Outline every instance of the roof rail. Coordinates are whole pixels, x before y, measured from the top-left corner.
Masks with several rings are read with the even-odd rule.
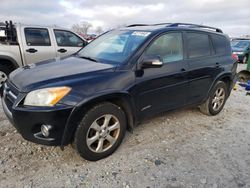
[[[150,26],[150,24],[132,24],[125,27],[129,27],[142,26]]]
[[[213,30],[220,33],[223,33],[221,29],[213,27],[202,25],[195,24],[185,23],[159,23],[157,24],[134,24],[126,26],[127,27],[143,26],[151,26],[166,25],[166,27],[180,27],[182,26],[192,28],[201,28],[206,29]]]
[[[164,25],[168,25],[172,23],[158,23],[156,24],[134,24],[126,26],[126,27],[130,27],[141,26],[153,26]]]
[[[221,29],[213,27],[202,25],[195,24],[185,23],[173,23],[167,26],[168,27],[175,27],[184,26],[194,28],[201,28],[213,30],[220,33],[223,33]]]

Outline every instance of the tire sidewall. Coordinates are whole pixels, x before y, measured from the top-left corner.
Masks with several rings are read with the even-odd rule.
[[[209,105],[208,103],[209,112],[211,115],[215,115],[219,113],[223,108],[227,99],[228,95],[227,85],[224,83],[226,82],[220,81],[218,82],[217,82],[215,86],[212,90],[209,98]],[[223,88],[225,93],[225,98],[223,102],[223,103],[220,108],[216,111],[213,109],[212,104],[213,97],[217,89],[220,89],[218,88]]]
[[[11,71],[8,67],[1,65],[0,66],[0,71],[5,73],[7,77],[8,77],[8,76],[11,72]],[[1,84],[1,83],[0,82],[0,84]]]
[[[122,141],[124,137],[126,130],[126,120],[125,115],[121,108],[117,106],[110,103],[105,103],[96,107],[95,107],[88,112],[81,122],[76,132],[76,142],[75,144],[78,151],[82,157],[86,159],[91,161],[95,161],[106,157],[110,155],[118,148]],[[106,114],[110,114],[115,116],[118,120],[120,124],[120,133],[115,144],[109,149],[107,151],[100,153],[96,153],[90,150],[87,145],[86,139],[88,132],[89,128],[94,121],[99,117],[100,117]]]

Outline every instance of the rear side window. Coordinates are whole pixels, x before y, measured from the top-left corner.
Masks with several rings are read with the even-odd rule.
[[[227,49],[227,41],[225,37],[217,35],[212,35],[212,40],[213,44],[216,54],[222,55],[226,53]]]
[[[210,44],[209,40],[209,36],[207,34],[195,33],[187,33],[187,44],[188,54],[189,58],[194,58],[208,56],[211,54]]]
[[[59,46],[77,47],[82,47],[84,43],[82,39],[81,39],[76,35],[68,31],[60,30],[54,30],[55,35],[57,44]]]
[[[26,42],[28,46],[51,46],[51,44],[48,30],[47,29],[39,28],[25,28],[24,33],[25,31],[25,34]]]

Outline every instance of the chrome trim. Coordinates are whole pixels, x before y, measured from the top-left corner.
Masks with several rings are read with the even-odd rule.
[[[151,106],[151,105],[149,105],[144,107],[140,110],[143,111],[147,109],[152,107]]]
[[[54,138],[45,138],[42,133],[43,132],[37,132],[39,133],[35,133],[34,136],[35,138],[46,141],[53,141],[56,139]]]
[[[9,91],[8,93],[15,101],[17,98],[17,96],[11,91]]]

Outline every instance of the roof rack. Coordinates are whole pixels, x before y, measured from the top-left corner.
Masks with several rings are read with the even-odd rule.
[[[195,24],[185,23],[159,23],[157,24],[134,24],[126,26],[127,27],[143,26],[151,26],[166,25],[166,27],[180,27],[182,26],[192,28],[201,28],[206,29],[213,30],[220,33],[223,33],[221,29],[213,27],[202,25]]]
[[[126,27],[130,27],[143,26],[153,26],[164,25],[168,25],[172,23],[159,23],[157,24],[134,24],[126,26]]]
[[[132,24],[125,27],[130,27],[143,26],[150,26],[150,24]]]
[[[4,36],[0,36],[0,42],[7,42],[12,44],[16,44],[17,42],[17,36],[15,27],[13,23],[11,22],[13,21],[7,21],[4,23],[0,22],[0,31],[4,31]]]
[[[221,29],[213,27],[202,25],[195,24],[185,23],[173,23],[167,26],[168,27],[177,27],[181,26],[193,28],[200,28],[213,30],[220,33],[223,33]]]

